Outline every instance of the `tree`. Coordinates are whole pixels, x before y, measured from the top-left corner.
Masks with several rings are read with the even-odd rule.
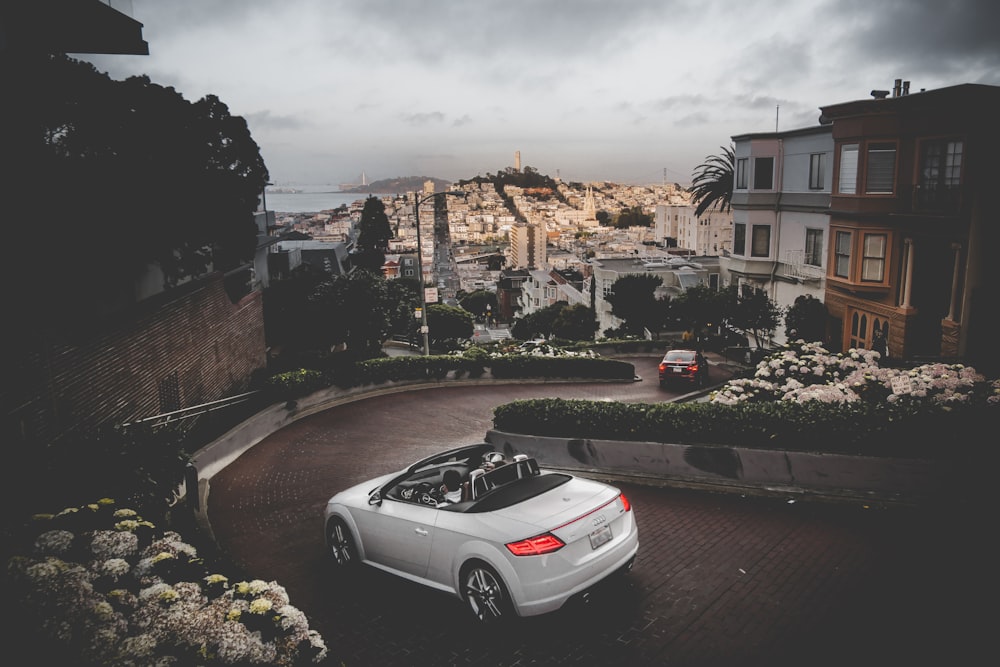
[[[824,303],[811,295],[799,295],[788,309],[785,315],[785,324],[786,334],[789,340],[801,339],[807,342],[826,343],[826,329],[828,314]]]
[[[553,333],[553,324],[563,308],[568,305],[566,301],[561,301],[524,315],[516,319],[511,329],[511,333],[514,338],[520,340],[530,340],[541,337],[549,338]]]
[[[557,338],[578,341],[593,341],[599,325],[597,321],[595,311],[591,308],[582,304],[562,306],[552,323],[552,335]]]
[[[257,232],[253,217],[268,173],[243,117],[232,116],[225,104],[212,94],[192,104],[175,90],[152,83],[147,76],[114,81],[91,65],[64,56],[5,52],[0,57],[0,81],[7,96],[19,103],[5,105],[5,121],[0,128],[4,157],[0,182],[6,193],[7,218],[21,223],[7,226],[5,242],[18,251],[7,254],[0,277],[6,307],[24,314],[22,324],[45,326],[121,307],[132,299],[133,283],[154,263],[163,268],[165,288],[211,269],[227,271],[253,258]],[[36,243],[40,227],[46,229],[45,253],[23,252]]]
[[[280,347],[291,352],[315,348],[309,301],[309,297],[328,276],[320,271],[312,268],[310,264],[304,264],[287,278],[270,281],[270,285],[263,292],[262,302],[263,306],[266,344],[270,347]]]
[[[692,200],[696,203],[695,217],[699,217],[707,211],[718,209],[724,213],[731,209],[731,200],[734,186],[735,154],[733,146],[729,148],[720,147],[723,152],[722,156],[715,155],[707,156],[705,161],[697,167],[691,186],[688,190],[693,196]]]
[[[390,312],[390,328],[392,333],[407,336],[411,342],[416,342],[419,335],[420,322],[416,316],[417,309],[420,305],[420,287],[419,282],[416,278],[402,277],[386,281],[387,292]]]
[[[443,304],[430,304],[428,308],[428,325],[431,345],[437,348],[448,349],[453,349],[458,346],[459,341],[470,339],[473,333],[473,319],[471,314],[463,309]]]
[[[370,195],[365,201],[359,224],[359,232],[355,251],[352,255],[352,263],[357,267],[380,272],[385,262],[385,252],[388,248],[388,242],[394,235],[382,200]]]
[[[729,317],[729,323],[752,334],[757,347],[765,347],[765,342],[773,333],[783,314],[782,309],[771,300],[765,291],[746,286],[742,291],[738,292],[734,308]]]
[[[640,206],[637,206],[626,209],[614,217],[613,227],[620,229],[624,229],[630,227],[649,227],[653,225],[654,221],[654,216],[644,212]]]
[[[672,315],[680,320],[687,329],[699,335],[706,329],[712,326],[716,326],[726,320],[734,307],[736,295],[736,287],[732,286],[723,290],[716,290],[704,285],[696,285],[686,289],[683,293],[672,300]]]
[[[325,350],[330,350],[339,345],[345,345],[349,355],[356,359],[374,358],[382,355],[382,346],[390,333],[390,308],[386,281],[380,274],[360,269],[346,275],[339,275],[320,284],[309,298],[312,315],[312,325]]]
[[[655,291],[662,283],[662,278],[655,274],[644,273],[625,275],[614,282],[609,293],[605,298],[612,306],[612,314],[620,319],[624,320],[624,328],[627,333],[635,335],[642,335],[646,329],[657,330],[657,315]]]
[[[459,303],[462,308],[471,313],[476,317],[484,317],[488,311],[495,314],[498,313],[498,302],[496,293],[488,290],[476,290],[463,296],[459,299]]]

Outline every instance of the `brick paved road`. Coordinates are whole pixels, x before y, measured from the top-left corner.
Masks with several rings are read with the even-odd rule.
[[[636,567],[627,578],[600,586],[589,605],[517,622],[501,635],[489,635],[471,624],[460,602],[366,567],[350,582],[334,581],[324,563],[321,513],[327,497],[342,488],[444,448],[480,440],[491,425],[492,407],[519,398],[544,396],[649,401],[669,396],[655,385],[655,360],[633,360],[645,381],[632,384],[508,385],[489,388],[441,388],[367,399],[306,418],[269,437],[212,479],[208,513],[220,547],[248,576],[279,581],[331,647],[331,664],[352,666],[427,665],[906,665],[979,664],[973,657],[985,644],[986,615],[977,612],[976,598],[988,593],[993,553],[971,528],[980,517],[963,512],[818,504],[619,483],[635,504],[641,542]]]

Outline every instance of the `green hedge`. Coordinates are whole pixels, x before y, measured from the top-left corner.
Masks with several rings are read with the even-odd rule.
[[[353,363],[316,363],[317,368],[302,368],[279,373],[264,380],[263,388],[272,400],[293,400],[318,390],[334,386],[344,389],[393,381],[411,382],[422,381],[438,381],[450,376],[456,379],[477,379],[489,373],[496,379],[537,378],[607,380],[631,381],[636,373],[632,364],[618,360],[599,358],[514,356],[494,357],[474,354],[467,356],[448,355],[387,357]]]
[[[731,406],[709,403],[670,403],[648,404],[556,399],[534,399],[511,402],[497,407],[494,412],[494,427],[500,431],[549,437],[639,441],[914,458],[936,458],[958,456],[982,450],[983,434],[995,432],[998,409],[992,406],[942,407],[927,406],[913,407],[856,403],[784,402],[743,404]]]

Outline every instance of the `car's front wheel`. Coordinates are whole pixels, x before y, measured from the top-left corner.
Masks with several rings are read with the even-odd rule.
[[[467,567],[464,571],[462,579],[462,592],[466,603],[476,619],[483,623],[494,623],[511,618],[514,614],[509,596],[498,573],[486,564],[477,562]]]
[[[346,569],[354,565],[358,562],[357,550],[350,530],[343,520],[335,517],[328,522],[327,533],[327,544],[333,563],[340,569]]]

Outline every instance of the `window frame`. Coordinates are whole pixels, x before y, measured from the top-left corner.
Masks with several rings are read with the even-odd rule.
[[[836,230],[834,236],[834,242],[831,248],[831,252],[833,255],[833,260],[831,264],[831,269],[833,276],[846,280],[850,280],[851,276],[851,264],[854,236],[854,232],[849,230]]]
[[[919,143],[915,182],[917,191],[917,205],[922,209],[945,210],[956,209],[959,205],[961,189],[964,181],[965,145],[964,137],[945,136],[922,139]],[[935,148],[933,164],[929,162],[931,148]],[[958,151],[952,150],[957,145]]]
[[[732,254],[740,256],[746,256],[747,238],[747,230],[748,224],[744,222],[734,222],[733,241],[733,245]]]
[[[820,190],[824,189],[825,181],[825,153],[810,153],[809,182],[809,190]]]
[[[824,236],[822,228],[807,228],[805,230],[805,241],[803,259],[805,265],[816,267],[822,267],[823,257]]]
[[[859,272],[859,282],[881,284],[885,282],[886,264],[888,253],[889,234],[884,232],[876,232],[862,231],[861,236],[861,248]],[[874,246],[871,242],[881,238],[881,248]],[[878,277],[868,277],[871,270],[876,271]]]
[[[897,141],[868,141],[866,145],[865,154],[864,195],[894,195],[896,191],[898,148]],[[886,156],[891,154],[891,163],[881,164],[882,160],[875,161],[876,156]],[[888,183],[885,182],[885,176],[882,172],[888,169]]]
[[[771,250],[770,246],[771,238],[771,224],[752,224],[750,232],[750,256],[754,258],[765,258],[771,256]],[[757,248],[762,245],[767,251],[762,252]]]
[[[860,147],[860,143],[845,143],[840,146],[840,158],[838,168],[838,179],[837,194],[857,195],[858,187]],[[845,180],[850,182],[850,189],[845,189]],[[852,159],[847,159],[849,155],[853,155]]]
[[[774,176],[775,158],[771,156],[754,157],[753,170],[753,190],[758,191],[769,191],[774,190]],[[766,186],[762,179],[762,174],[767,174]],[[767,169],[761,168],[764,162],[770,163]]]
[[[736,189],[748,189],[748,167],[749,159],[744,157],[736,159],[736,181],[735,185]]]

